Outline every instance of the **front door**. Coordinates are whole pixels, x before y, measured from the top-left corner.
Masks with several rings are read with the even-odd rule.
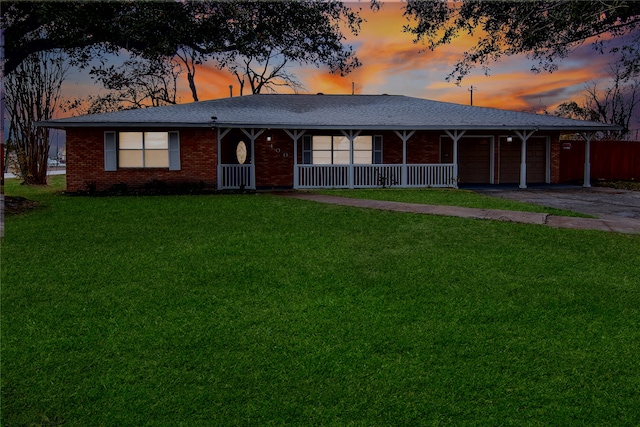
[[[254,173],[253,156],[250,139],[240,131],[232,130],[222,141],[221,146],[219,172],[218,180],[220,189],[250,189],[254,188],[253,177]]]

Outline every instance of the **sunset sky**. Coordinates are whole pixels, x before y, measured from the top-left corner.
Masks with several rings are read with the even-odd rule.
[[[580,47],[568,58],[559,63],[560,69],[553,73],[534,74],[530,70],[533,63],[523,56],[503,58],[499,63],[492,64],[490,76],[485,76],[481,69],[477,69],[464,79],[461,86],[446,82],[445,78],[453,69],[455,63],[475,41],[467,36],[433,51],[424,51],[424,46],[412,43],[412,35],[403,32],[403,25],[407,24],[406,18],[402,16],[402,2],[385,2],[378,12],[371,11],[367,0],[360,3],[349,3],[354,8],[361,8],[361,14],[366,20],[358,37],[349,35],[346,43],[353,46],[363,65],[345,77],[330,75],[326,69],[313,67],[298,67],[291,70],[304,85],[305,93],[350,94],[354,82],[356,94],[387,94],[404,95],[456,103],[468,104],[470,100],[469,87],[474,86],[473,101],[476,106],[492,107],[522,111],[539,111],[545,109],[552,112],[558,104],[572,99],[579,100],[586,83],[597,82],[606,86],[607,68],[612,61],[612,56],[596,53],[588,42]],[[196,82],[201,100],[217,98],[229,96],[229,85],[234,84],[234,95],[239,95],[239,87],[235,78],[226,72],[218,70],[212,64],[207,63],[197,71]],[[98,88],[88,81],[85,72],[84,76],[79,74],[72,77],[66,86],[67,95],[85,95],[96,92]],[[180,102],[191,102],[191,97],[184,80],[179,90]]]

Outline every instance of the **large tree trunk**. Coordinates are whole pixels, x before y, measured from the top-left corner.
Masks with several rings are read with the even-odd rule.
[[[199,101],[196,88],[194,76],[195,75],[190,72],[188,72],[187,76],[190,89],[191,89],[192,96],[194,101],[195,102]]]

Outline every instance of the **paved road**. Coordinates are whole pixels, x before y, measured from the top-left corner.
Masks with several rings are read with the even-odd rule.
[[[470,188],[479,193],[491,196],[517,200],[549,207],[569,210],[595,216],[602,219],[611,219],[630,218],[640,220],[640,191],[620,190],[611,188],[599,187],[586,188],[575,186],[545,186],[522,189],[507,187],[483,187]]]
[[[53,167],[55,168],[49,168],[47,172],[48,177],[49,176],[54,175],[65,175],[66,173],[66,169],[62,168],[57,168]],[[5,173],[3,178],[8,179],[14,178],[18,177],[15,174],[11,173]]]

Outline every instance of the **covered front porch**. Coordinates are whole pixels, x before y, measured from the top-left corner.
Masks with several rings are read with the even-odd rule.
[[[538,129],[515,131],[510,135],[503,132],[455,130],[378,130],[374,129],[356,130],[318,129],[313,130],[279,129],[226,128],[218,130],[218,148],[217,183],[220,190],[283,188],[305,189],[340,188],[457,188],[460,182],[503,183],[508,175],[518,180],[520,188],[525,188],[533,173],[527,173],[528,150],[526,146]],[[537,144],[543,152],[535,166],[542,178],[530,182],[551,182],[552,145],[550,138],[543,133]],[[519,139],[516,159],[512,154],[506,156],[507,142]],[[509,143],[509,154],[515,147]],[[474,181],[479,175],[484,178],[480,181]],[[514,164],[509,170],[504,166]],[[557,136],[553,138],[557,147]],[[484,147],[480,151],[474,147]]]
[[[414,144],[437,145],[429,156],[412,149],[413,155],[409,152],[409,140],[417,131],[387,131],[383,138],[382,132],[355,130],[324,130],[218,129],[219,158],[218,171],[218,188],[222,190],[233,189],[254,189],[266,187],[264,176],[279,177],[288,174],[286,185],[279,185],[295,189],[345,188],[374,188],[457,187],[457,141],[464,132],[447,132],[454,140],[452,158],[440,159],[440,141],[418,142]],[[333,145],[327,144],[327,140],[333,140]]]

